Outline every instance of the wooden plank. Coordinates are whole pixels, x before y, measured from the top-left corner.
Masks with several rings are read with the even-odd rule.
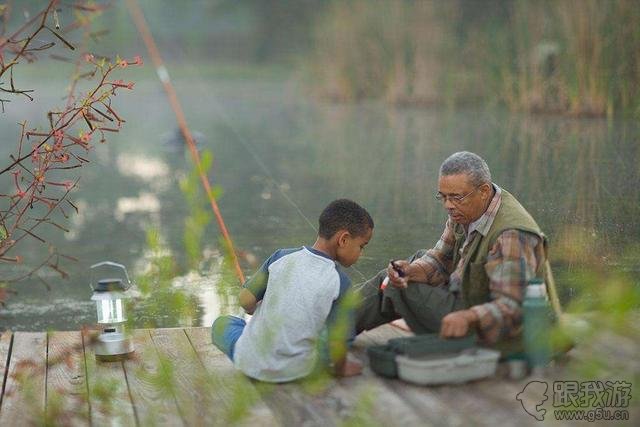
[[[223,419],[227,418],[230,423],[236,423],[237,412],[244,406],[248,406],[250,389],[243,388],[241,383],[233,383],[234,391],[241,391],[235,395],[235,399],[222,400],[217,388],[221,384],[215,380],[214,375],[207,375],[203,365],[196,353],[184,330],[180,329],[156,329],[151,332],[151,336],[159,353],[166,358],[173,367],[174,377],[174,391],[179,410],[183,418],[188,425],[193,425],[201,423],[206,420],[219,422],[224,425]]]
[[[422,386],[416,385],[399,380],[390,380],[379,378],[389,390],[399,395],[400,401],[410,406],[412,411],[416,413],[431,425],[494,425],[498,423],[506,425],[528,425],[532,424],[524,412],[520,413],[519,403],[515,400],[517,386],[505,384],[503,378],[496,377],[458,385]],[[360,343],[367,343],[384,344],[388,338],[393,338],[395,331],[382,327],[365,333]],[[366,367],[367,375],[375,375]],[[366,352],[366,348],[360,348],[361,355]]]
[[[420,426],[431,425],[430,418],[422,417],[391,388],[382,379],[376,378],[371,371],[365,370],[361,376],[338,379],[336,385],[328,389],[326,393],[327,397],[333,401],[338,403],[342,410],[338,411],[338,416],[355,425],[410,426]]]
[[[140,425],[185,425],[180,415],[170,385],[168,388],[166,379],[170,374],[170,367],[162,363],[150,336],[150,330],[135,330],[133,334],[136,356],[124,362],[124,368],[132,403]]]
[[[95,356],[95,349],[90,344],[89,336],[83,336],[84,351],[91,412],[91,426],[136,426],[135,414],[129,393],[123,362],[97,362]]]
[[[5,391],[0,412],[0,425],[7,426],[19,426],[44,423],[45,393],[45,385],[47,337],[45,332],[17,332],[14,333]]]
[[[394,389],[393,385],[401,382],[377,376],[369,367],[369,360],[366,354],[366,346],[371,345],[377,345],[386,341],[387,337],[383,339],[376,339],[376,334],[368,335],[364,333],[359,335],[351,351],[365,365],[361,376],[350,378],[345,378],[338,380],[340,388],[334,391],[334,395],[344,395],[343,400],[355,399],[355,403],[346,403],[356,408],[351,417],[357,425],[366,425],[373,424],[394,426],[399,425],[438,425],[439,419],[432,415],[427,417]],[[397,332],[392,330],[385,332],[395,337]],[[401,330],[402,337],[407,333]]]
[[[384,380],[389,389],[396,393],[403,402],[411,407],[414,412],[434,426],[459,426],[476,425],[477,423],[472,414],[467,414],[460,410],[457,402],[444,401],[441,396],[430,388],[412,385],[398,380]]]
[[[361,425],[425,425],[424,420],[416,416],[415,412],[392,391],[387,389],[381,391],[381,382],[371,377],[367,378],[362,376],[337,380],[331,377],[322,379],[275,385],[254,382],[263,398],[276,416],[280,424],[285,426],[314,425],[321,426],[342,425],[345,421]],[[186,334],[197,333],[203,349],[209,353],[207,357],[219,373],[221,365],[226,366],[233,371],[232,363],[211,344],[210,328],[200,328],[199,330],[189,329]],[[405,331],[396,332],[394,328],[389,327],[389,337],[408,335]]]
[[[429,419],[436,425],[499,425],[529,425],[525,412],[521,414],[516,411],[508,409],[503,404],[485,395],[485,391],[482,386],[476,386],[472,384],[433,386],[419,386],[397,380],[390,383],[391,388],[399,394],[403,400],[412,406],[416,412]]]
[[[311,426],[324,426],[341,425],[344,419],[350,417],[358,410],[360,394],[356,394],[344,391],[334,378],[324,378],[317,381],[305,381],[283,384],[270,384],[252,381],[258,391],[273,413],[273,423],[288,426],[306,425]],[[187,329],[187,334],[191,339],[209,370],[217,373],[219,381],[225,378],[220,375],[225,375],[233,382],[246,378],[237,372],[229,359],[211,344],[210,328]],[[258,417],[249,417],[258,420],[266,420],[264,416]]]
[[[477,425],[499,425],[510,426],[533,425],[536,421],[515,405],[507,405],[502,401],[498,401],[490,396],[487,392],[493,385],[491,380],[480,380],[480,381],[459,385],[434,387],[434,391],[438,394],[443,401],[450,401],[454,399],[462,413],[468,414],[472,414]],[[515,394],[513,398],[516,404],[515,398]]]
[[[433,425],[493,425],[497,423],[508,425],[522,424],[527,425],[531,423],[519,413],[515,398],[514,388],[503,384],[501,379],[491,378],[461,385],[425,386],[415,385],[398,380],[382,380],[388,388],[399,395],[401,401],[407,404],[424,419]],[[389,339],[404,336],[410,336],[411,334],[389,325],[384,325],[375,329],[361,333],[356,342],[358,347],[365,347],[361,349],[363,355],[366,351],[366,346],[373,344],[379,345],[386,343]]]
[[[330,407],[331,403],[320,391],[306,391],[300,383],[269,384],[255,382],[262,397],[274,414],[280,424],[287,427],[301,426],[337,426],[340,421],[338,413],[339,402]],[[324,387],[329,387],[333,384],[325,384]],[[312,390],[318,386],[310,386]]]
[[[222,409],[213,404],[211,397],[213,391],[211,385],[207,380],[206,376],[202,375],[203,367],[188,339],[183,329],[153,329],[150,334],[160,356],[166,359],[172,367],[173,379],[173,391],[181,416],[187,425],[202,425],[222,416],[218,412]]]
[[[497,406],[502,408],[502,412],[505,417],[510,417],[521,425],[534,425],[540,423],[532,417],[526,414],[516,397],[525,387],[534,378],[530,376],[522,380],[516,381],[506,379],[506,376],[498,376],[474,382],[469,384],[468,391],[480,395]],[[548,396],[552,397],[552,379],[548,378],[546,380],[549,385]],[[550,404],[550,400],[546,403]],[[550,421],[547,418],[546,422]]]
[[[135,331],[137,357],[124,363],[95,363],[95,355],[90,347],[86,347],[84,354],[68,351],[82,346],[80,332],[52,333],[49,338],[48,372],[45,368],[47,338],[44,333],[16,333],[11,344],[11,332],[0,335],[0,361],[7,372],[6,396],[0,402],[0,425],[26,425],[44,422],[45,395],[47,408],[51,408],[59,390],[66,398],[61,401],[61,411],[46,411],[50,420],[66,425],[87,425],[87,401],[82,399],[89,383],[92,425],[212,425],[246,425],[258,423],[269,425],[339,425],[343,423],[389,425],[534,425],[534,420],[524,413],[514,397],[523,387],[522,382],[505,381],[502,376],[461,385],[423,387],[377,377],[367,368],[362,376],[342,379],[329,378],[319,382],[303,382],[275,385],[252,382],[235,370],[232,363],[210,343],[210,328]],[[390,337],[407,336],[406,332],[385,325],[359,335],[354,347],[355,353],[364,360],[367,346],[385,343]],[[106,410],[100,398],[107,383],[113,385],[108,400],[112,401],[111,411]],[[23,388],[15,376],[19,366],[30,375],[29,386]],[[65,363],[52,364],[60,357]],[[63,419],[55,414],[70,415]],[[27,363],[33,357],[34,364]]]
[[[304,380],[294,383],[274,385],[262,385],[260,389],[264,398],[279,418],[283,425],[290,426],[302,425],[329,426],[348,424],[358,425],[409,426],[423,426],[428,424],[392,390],[385,386],[384,383],[366,372],[361,376],[338,379],[331,377]]]
[[[0,390],[0,407],[1,407],[4,391],[4,387],[7,375],[9,363],[12,335],[13,335],[11,331],[4,331],[0,336],[0,372],[2,376],[0,380],[2,383]]]
[[[89,425],[89,405],[82,337],[79,331],[73,332],[53,332],[49,334],[48,341],[46,387],[47,387],[45,414],[48,423],[61,424],[72,426],[84,426]]]
[[[275,426],[280,424],[272,412],[260,397],[259,393],[249,379],[236,370],[230,360],[211,343],[211,328],[187,328],[185,332],[200,361],[206,370],[206,377],[211,389],[210,399],[215,407],[220,409],[216,415],[216,423],[223,425],[254,425]]]
[[[367,425],[371,424],[394,425],[425,425],[424,420],[418,418],[408,405],[404,404],[392,391],[387,390],[387,394],[379,392],[380,383],[374,378],[363,381],[363,377],[336,380],[331,378],[276,385],[254,382],[260,393],[275,415],[279,424],[286,426],[311,425],[323,426],[342,425],[345,421]],[[205,365],[209,365],[209,369],[219,374],[226,371],[231,378],[239,375],[227,357],[216,349],[211,343],[209,327],[186,330],[199,354],[204,354]]]

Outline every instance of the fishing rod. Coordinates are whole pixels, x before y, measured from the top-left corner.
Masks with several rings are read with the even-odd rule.
[[[200,157],[198,152],[191,132],[187,124],[186,118],[170,78],[169,73],[160,54],[152,34],[149,29],[142,10],[136,0],[125,0],[133,21],[143,40],[155,67],[156,72],[163,86],[175,115],[182,134],[186,142],[193,161],[196,167],[202,185],[204,189],[233,262],[236,274],[241,283],[244,283],[245,278],[239,263],[230,234],[227,229],[217,203],[215,200],[206,172],[202,166]]]
[[[136,0],[126,0],[127,4],[135,24],[142,37],[156,68],[156,72],[164,87],[179,124],[181,132],[186,140],[194,162],[197,166],[201,181],[208,195],[219,225],[226,242],[230,249],[236,269],[236,273],[243,283],[244,277],[240,268],[233,245],[215,201],[211,196],[210,186],[205,173],[202,169],[198,153],[191,133],[186,123],[185,117],[170,79],[168,71],[162,59],[154,39],[146,23],[143,13]],[[235,128],[229,124],[230,120],[226,116],[223,110],[218,108],[218,116],[222,117],[234,136],[245,148],[262,171],[275,186],[283,197],[317,234],[317,229],[297,204],[281,187],[265,164],[245,139],[241,137]],[[366,280],[366,276],[353,265],[351,268]],[[211,105],[217,105],[214,100]]]

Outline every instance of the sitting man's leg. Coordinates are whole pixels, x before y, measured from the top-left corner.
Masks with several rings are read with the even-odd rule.
[[[424,283],[410,282],[406,289],[400,289],[390,286],[385,289],[382,298],[382,305],[390,305],[401,316],[412,331],[417,334],[436,333],[440,331],[442,319],[451,312],[464,309],[463,302],[461,298],[445,289]]]
[[[355,332],[358,334],[363,331],[372,329],[379,326],[400,318],[401,316],[394,311],[392,307],[386,305],[383,311],[382,300],[382,295],[380,286],[387,274],[386,269],[380,271],[377,275],[357,287],[357,291],[359,296],[359,304],[356,311],[355,322]]]
[[[212,326],[212,343],[232,360],[234,352],[235,344],[242,333],[246,324],[244,320],[240,318],[232,316],[221,316],[215,320]]]
[[[399,289],[389,285],[382,291],[379,286],[386,276],[386,270],[382,270],[373,278],[366,282],[358,289],[361,297],[361,303],[356,316],[356,333],[371,329],[402,317],[409,327],[416,333],[439,332],[442,318],[450,312],[463,309],[463,303],[461,298],[447,290],[424,283],[411,282],[407,289]],[[422,256],[425,251],[419,251],[407,260],[410,262]]]

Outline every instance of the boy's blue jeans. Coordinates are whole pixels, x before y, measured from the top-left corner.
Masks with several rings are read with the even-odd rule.
[[[212,334],[212,343],[232,360],[233,358],[235,345],[242,333],[246,325],[245,320],[234,316],[220,316],[213,322],[211,334]]]

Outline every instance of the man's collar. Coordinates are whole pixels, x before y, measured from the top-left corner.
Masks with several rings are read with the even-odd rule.
[[[469,224],[467,235],[470,235],[473,231],[477,231],[484,236],[486,236],[493,223],[501,203],[501,188],[494,183],[492,183],[495,193],[492,199],[483,215],[475,221]]]

